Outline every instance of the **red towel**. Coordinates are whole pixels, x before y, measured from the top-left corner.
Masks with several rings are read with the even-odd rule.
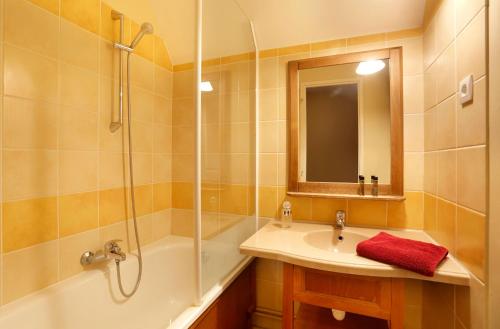
[[[385,263],[398,266],[408,270],[413,271],[428,276],[433,276],[435,270],[442,260],[447,256],[448,252],[446,248],[429,243],[407,239],[399,238],[383,232],[375,236],[358,244],[356,250],[358,255]]]

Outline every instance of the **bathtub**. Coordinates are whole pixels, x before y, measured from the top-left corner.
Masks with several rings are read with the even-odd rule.
[[[194,268],[193,239],[177,236],[170,236],[146,246],[143,251],[144,269],[140,287],[135,296],[127,300],[120,296],[116,279],[116,269],[113,262],[101,268],[89,270],[4,306],[0,314],[0,329],[107,329],[111,328],[128,329],[173,329],[189,327],[210,305],[250,262],[251,258],[239,254],[237,246],[241,240],[255,229],[254,221],[245,221],[210,240],[202,242],[202,260],[204,293],[201,305],[193,306],[194,295]],[[135,281],[137,273],[137,258],[130,255],[122,265],[122,276],[126,291],[130,291]],[[224,277],[220,279],[222,272]]]

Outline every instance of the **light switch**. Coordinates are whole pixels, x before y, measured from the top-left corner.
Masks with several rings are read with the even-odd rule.
[[[469,75],[462,80],[461,79],[459,86],[459,91],[461,105],[469,102],[472,101],[473,97],[473,75]]]

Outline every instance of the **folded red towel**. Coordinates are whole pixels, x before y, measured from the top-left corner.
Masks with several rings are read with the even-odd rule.
[[[433,276],[435,270],[442,260],[447,256],[448,252],[446,248],[429,243],[414,240],[399,238],[383,232],[375,236],[358,244],[356,250],[358,255],[388,264],[394,265],[428,276]]]

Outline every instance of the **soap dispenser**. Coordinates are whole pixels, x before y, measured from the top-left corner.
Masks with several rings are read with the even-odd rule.
[[[281,218],[281,227],[283,228],[287,228],[291,227],[292,218],[291,203],[288,201],[284,201],[282,205]]]

